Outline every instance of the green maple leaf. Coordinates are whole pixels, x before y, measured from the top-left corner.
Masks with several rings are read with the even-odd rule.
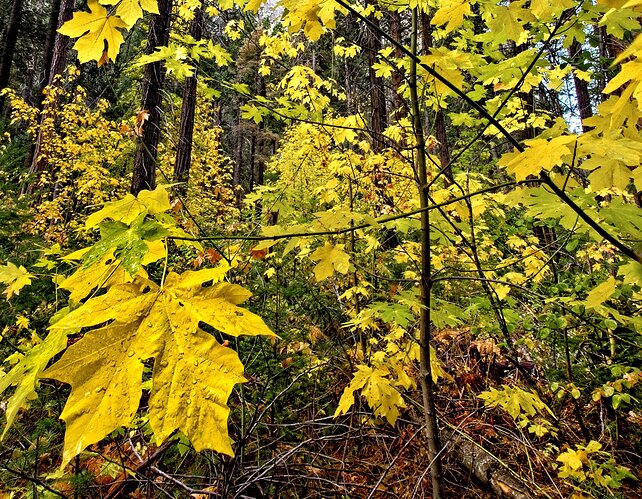
[[[405,328],[416,318],[407,305],[381,302],[375,302],[368,307],[372,310],[378,313],[382,320],[387,323],[395,323],[400,325],[401,327]]]
[[[31,284],[31,279],[35,277],[35,276],[28,272],[24,266],[19,267],[9,261],[5,266],[0,267],[0,282],[6,284],[7,286],[4,292],[6,295],[8,301],[14,294],[18,295],[21,289]]]
[[[53,330],[95,326],[111,321],[108,325],[91,331],[68,349],[59,361],[41,375],[71,384],[72,391],[61,417],[67,424],[63,457],[63,465],[88,446],[101,440],[113,430],[130,424],[137,410],[142,393],[143,361],[154,358],[150,404],[150,424],[158,439],[162,440],[178,429],[190,439],[197,450],[210,449],[232,455],[231,443],[226,429],[228,413],[227,400],[234,384],[244,381],[240,362],[233,351],[217,343],[214,337],[198,328],[199,321],[206,323],[223,333],[231,335],[274,335],[261,318],[238,306],[251,295],[240,286],[220,282],[227,266],[179,275],[170,271],[162,288],[140,275],[132,282],[110,286],[106,294],[90,299],[53,326]],[[214,286],[203,287],[203,283],[214,280]]]
[[[637,19],[639,17],[639,13],[632,9],[615,8],[611,8],[598,23],[599,26],[605,26],[607,33],[619,39],[623,38],[625,32],[639,29],[640,25]]]
[[[588,231],[591,236],[597,240],[601,239],[594,230],[589,229],[587,225],[581,220],[572,208],[561,202],[558,196],[543,187],[535,188],[522,188],[516,189],[507,196],[505,200],[510,205],[523,205],[527,210],[527,214],[532,217],[542,220],[549,219],[558,220],[560,225],[565,228],[570,230],[574,229]],[[589,214],[595,219],[599,218],[595,209],[595,200],[591,195],[587,195],[583,189],[576,189],[571,192],[573,200]]]
[[[116,221],[108,221],[102,222],[100,228],[101,238],[84,256],[85,265],[89,266],[97,262],[111,250],[114,250],[114,256],[120,260],[124,268],[132,277],[136,275],[149,249],[148,243],[159,240],[170,233],[157,221],[145,220],[145,213],[142,213],[130,226],[122,222]]]
[[[248,120],[253,120],[256,124],[260,124],[262,122],[265,111],[261,109],[253,104],[246,104],[241,106],[242,118]]]
[[[106,9],[95,0],[88,0],[89,13],[85,12],[76,12],[72,18],[61,26],[58,31],[62,34],[74,38],[78,38],[74,45],[74,49],[78,51],[78,59],[82,63],[92,60],[101,61],[107,44],[106,52],[109,59],[116,60],[120,47],[124,41],[123,35],[120,29],[127,28],[127,24],[119,17],[109,15]]]
[[[335,271],[345,274],[349,271],[350,263],[349,255],[343,251],[345,245],[341,244],[334,246],[327,241],[324,246],[316,249],[310,256],[311,259],[318,262],[314,269],[314,272],[317,282],[325,279],[333,275]]]
[[[524,28],[524,24],[528,22],[535,21],[535,16],[528,10],[521,7],[524,2],[515,2],[506,7],[498,6],[492,10],[492,19],[488,21],[488,25],[495,41],[501,43],[510,40],[520,43],[524,43],[523,37],[527,37],[527,32]]]

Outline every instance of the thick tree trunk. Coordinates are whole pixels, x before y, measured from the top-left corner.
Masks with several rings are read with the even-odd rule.
[[[130,190],[134,195],[145,189],[153,190],[156,185],[156,172],[157,150],[160,139],[162,112],[162,93],[165,76],[164,64],[159,61],[146,65],[143,87],[141,105],[141,111],[147,111],[149,116],[143,127],[142,135],[138,141],[135,154],[132,182]],[[170,23],[172,7],[172,0],[158,0],[159,15],[153,15],[147,41],[147,53],[151,54],[158,46],[166,46],[169,41]]]
[[[381,41],[379,33],[374,29],[367,29],[366,38],[366,46],[368,57],[371,110],[371,129],[373,140],[373,151],[378,152],[385,148],[386,144],[383,136],[383,132],[387,126],[387,120],[385,90],[383,79],[376,76],[375,71],[372,66],[377,62],[377,57],[378,53],[381,48]],[[379,29],[379,21],[374,17],[371,22]]]
[[[395,119],[401,119],[407,115],[407,110],[405,100],[401,94],[401,88],[403,81],[403,75],[398,71],[393,71],[392,76],[393,99],[394,115]],[[402,34],[401,17],[399,12],[389,12],[390,34],[394,41],[401,45],[403,44],[402,39]],[[393,53],[396,59],[400,59],[403,57],[403,53],[399,47],[396,45]]]
[[[187,194],[192,152],[195,111],[197,100],[197,70],[195,70],[194,76],[185,79],[181,116],[180,133],[177,150],[177,154],[174,172],[174,182],[179,183],[175,191],[183,198]],[[201,8],[197,8],[190,29],[190,35],[197,41],[201,40],[203,28],[203,13]]]
[[[265,126],[264,121],[262,121],[255,130],[256,142],[256,149],[254,157],[253,171],[254,187],[264,184],[265,160]],[[266,85],[264,77],[258,74],[257,79],[257,95],[260,96],[265,97],[266,93]]]
[[[6,88],[9,82],[13,58],[18,37],[19,27],[22,15],[24,0],[14,0],[11,12],[4,36],[2,51],[2,58],[0,64],[0,89]],[[0,111],[4,106],[4,97],[0,97]]]
[[[243,104],[242,100],[239,97],[238,108],[238,112],[236,128],[236,144],[235,161],[233,173],[233,184],[235,188],[241,186],[241,178],[243,154],[242,118],[242,113],[240,108]]]
[[[48,85],[51,72],[54,53],[54,48],[57,35],[57,30],[60,26],[60,13],[62,2],[62,0],[52,0],[49,20],[45,42],[43,56],[43,64],[41,76],[41,82],[39,91],[38,102],[39,108],[42,108],[44,88]]]
[[[252,133],[250,141],[249,162],[249,170],[250,168],[249,177],[249,192],[252,192],[254,190],[255,182],[255,170],[254,166],[256,153],[256,144],[257,140],[256,127],[253,127]]]
[[[587,82],[580,79],[574,74],[573,76],[579,116],[582,121],[582,129],[587,132],[587,128],[584,124],[584,120],[592,116],[593,115],[589,90]],[[570,61],[573,67],[577,67],[582,51],[582,46],[576,39],[568,49]]]

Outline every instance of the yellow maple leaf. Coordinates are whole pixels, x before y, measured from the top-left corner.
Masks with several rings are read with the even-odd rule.
[[[18,295],[21,289],[31,283],[31,279],[35,277],[26,270],[24,266],[19,267],[9,261],[5,266],[0,267],[0,282],[6,284],[7,286],[4,292],[6,295],[8,301],[14,294]]]
[[[109,59],[115,60],[118,54],[121,45],[124,41],[123,35],[120,29],[129,27],[120,17],[109,15],[106,9],[95,0],[88,0],[88,6],[91,12],[76,12],[72,18],[61,26],[58,31],[62,34],[74,38],[78,38],[74,45],[74,49],[78,52],[78,59],[82,63],[92,60],[100,61],[105,51]]]
[[[511,174],[514,174],[517,181],[521,181],[531,175],[538,175],[542,170],[549,171],[554,167],[563,164],[566,158],[572,156],[572,151],[571,144],[578,138],[575,136],[560,136],[550,140],[542,139],[536,139],[525,141],[525,143],[528,147],[524,152],[518,153],[510,153],[503,156],[500,160],[499,164],[506,167]]]
[[[466,0],[447,0],[442,2],[442,6],[436,11],[432,18],[431,23],[434,25],[439,26],[446,23],[445,32],[449,33],[460,27],[463,24],[465,16],[471,14],[470,3]]]
[[[406,406],[401,395],[389,378],[389,371],[384,367],[378,367],[374,368],[364,365],[358,365],[352,381],[348,387],[346,387],[334,415],[336,417],[347,412],[351,408],[354,403],[354,392],[361,389],[361,395],[365,397],[368,404],[376,416],[385,417],[390,424],[394,425],[399,415],[399,409]]]
[[[315,267],[314,271],[317,282],[325,279],[333,275],[335,271],[345,274],[349,271],[350,262],[349,255],[343,251],[345,245],[341,244],[334,246],[327,241],[324,246],[316,249],[309,257],[314,261],[319,261]]]
[[[169,195],[165,188],[159,186],[154,191],[142,190],[136,197],[129,193],[123,198],[116,201],[106,203],[103,208],[87,217],[85,224],[85,229],[90,229],[95,227],[103,221],[109,219],[122,222],[126,224],[131,224],[141,213],[145,212],[152,215],[164,212],[171,209]]]
[[[585,301],[586,307],[591,308],[599,306],[611,297],[614,293],[619,282],[611,275],[607,280],[598,285],[589,292]]]
[[[143,11],[149,12],[155,14],[159,14],[157,0],[100,0],[101,5],[114,5],[118,4],[116,15],[122,19],[129,27],[133,26],[139,19],[143,17]]]
[[[63,455],[63,465],[88,446],[101,440],[113,430],[130,424],[137,410],[142,393],[143,362],[154,357],[150,406],[150,422],[157,438],[162,440],[178,429],[190,439],[197,450],[211,449],[233,456],[230,438],[226,429],[228,415],[227,400],[234,384],[244,381],[241,365],[236,353],[217,343],[214,337],[198,328],[199,321],[206,323],[223,333],[231,335],[275,335],[259,316],[237,306],[249,298],[250,292],[239,286],[219,281],[229,267],[225,265],[220,268],[189,271],[181,275],[170,272],[162,287],[139,275],[132,282],[112,285],[105,294],[90,299],[52,326],[52,330],[94,326],[111,322],[99,329],[91,331],[69,348],[59,361],[42,375],[69,383],[72,390],[62,415],[67,425]],[[214,286],[202,287],[207,281],[215,281]]]

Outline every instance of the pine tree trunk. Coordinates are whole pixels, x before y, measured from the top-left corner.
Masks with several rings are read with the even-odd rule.
[[[255,187],[264,184],[265,158],[265,126],[264,121],[262,121],[255,130],[256,138],[256,152],[254,158],[254,171],[253,175]],[[265,97],[266,93],[266,86],[264,77],[258,74],[257,79],[257,95],[260,96]]]
[[[403,83],[403,76],[399,71],[395,70],[392,74],[393,101],[394,113],[395,119],[399,120],[407,115],[407,110],[405,100],[401,94],[400,89]],[[389,12],[390,34],[394,41],[400,45],[403,45],[402,36],[401,17],[399,12]],[[393,54],[395,58],[400,59],[403,57],[403,53],[399,47],[395,46]]]
[[[370,99],[371,103],[371,131],[373,139],[373,150],[377,152],[381,151],[386,145],[383,136],[383,132],[387,126],[387,120],[385,90],[383,79],[377,76],[372,66],[377,62],[377,57],[378,53],[381,48],[381,41],[379,33],[374,29],[367,29],[366,39],[367,48],[369,71]],[[371,20],[378,30],[379,22],[375,17]]]
[[[582,128],[586,133],[587,129],[583,121],[593,115],[589,90],[587,82],[578,78],[574,73],[573,76],[577,103],[579,112],[579,116],[582,121]],[[576,39],[569,48],[568,50],[571,63],[576,68],[582,52],[582,46]]]
[[[2,51],[2,59],[0,63],[0,89],[6,88],[9,82],[13,57],[18,37],[19,27],[22,15],[24,0],[14,0],[11,12],[4,36]],[[0,112],[4,106],[4,97],[0,97]]]
[[[130,190],[134,195],[145,189],[153,190],[156,185],[156,172],[157,150],[160,139],[162,112],[162,93],[165,76],[165,70],[163,62],[154,62],[146,65],[144,79],[141,104],[141,111],[149,112],[149,116],[143,127],[142,136],[138,139],[135,155],[132,181]],[[159,14],[152,17],[147,43],[147,53],[151,54],[158,46],[166,46],[169,41],[170,23],[172,7],[172,0],[158,0]]]
[[[236,128],[236,146],[235,161],[233,173],[233,184],[235,189],[241,185],[241,178],[243,154],[243,137],[241,132],[242,126],[242,113],[240,109],[243,103],[239,96],[238,103],[238,112]]]
[[[179,183],[175,191],[184,198],[187,194],[192,152],[195,112],[197,100],[197,68],[194,75],[186,79],[184,85],[184,91],[181,114],[180,133],[177,150],[177,154],[174,172],[174,182]],[[203,25],[203,13],[201,8],[197,8],[190,29],[190,34],[196,41],[200,41],[202,37]]]

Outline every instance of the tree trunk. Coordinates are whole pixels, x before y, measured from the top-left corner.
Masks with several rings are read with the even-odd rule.
[[[421,215],[421,301],[423,306],[420,319],[420,381],[429,458],[431,462],[430,473],[433,499],[441,499],[443,495],[443,477],[441,455],[442,448],[440,439],[435,402],[435,386],[432,376],[432,368],[430,359],[431,325],[431,301],[432,283],[430,217],[430,213],[427,209],[429,204],[429,193],[427,189],[427,172],[425,142],[417,85],[417,64],[414,57],[411,61],[409,86],[411,97],[413,128],[417,147],[416,154],[415,175],[418,180],[418,193],[422,210]],[[416,7],[413,11],[411,50],[414,55],[418,55],[417,47],[419,15]]]
[[[383,79],[376,76],[375,71],[372,66],[377,62],[377,57],[378,53],[381,48],[381,41],[379,33],[374,29],[367,28],[366,40],[369,70],[370,99],[371,103],[371,129],[373,140],[373,148],[374,152],[380,152],[386,145],[383,135],[383,131],[387,128],[387,119],[385,93],[385,89]],[[379,20],[373,17],[372,21],[378,30],[379,26]]]
[[[255,187],[264,184],[265,158],[265,124],[263,120],[261,122],[255,130],[256,138],[256,151],[254,157],[254,170],[253,175]],[[258,74],[257,79],[257,96],[265,97],[266,93],[266,85],[264,77]]]
[[[446,186],[451,185],[454,181],[449,148],[444,114],[442,108],[438,108],[435,113],[434,123],[435,137],[438,143],[438,149],[440,160],[441,170],[445,178],[445,182]],[[425,13],[421,13],[421,27],[423,52],[426,56],[432,47],[433,43],[432,34],[432,28],[429,17]]]
[[[162,112],[162,93],[165,76],[165,68],[163,62],[154,62],[146,65],[144,79],[141,104],[141,111],[149,112],[149,116],[143,127],[142,135],[138,140],[135,155],[132,181],[130,190],[132,194],[137,194],[144,189],[154,190],[156,183],[156,172],[157,150],[160,139]],[[172,0],[158,0],[159,15],[153,15],[147,40],[147,54],[153,53],[156,47],[167,45],[169,41],[170,23],[172,7]]]
[[[51,72],[54,53],[54,48],[57,35],[57,30],[60,26],[60,13],[62,2],[62,0],[52,0],[48,27],[45,41],[43,57],[43,64],[41,76],[42,77],[40,86],[38,99],[37,103],[39,108],[42,109],[43,101],[43,94],[44,88],[48,85]]]
[[[587,128],[584,124],[584,120],[592,116],[593,115],[589,90],[587,82],[578,78],[574,73],[573,76],[577,103],[579,112],[579,116],[582,121],[582,125],[583,131],[587,132]],[[571,63],[575,69],[578,65],[579,60],[582,53],[582,46],[576,39],[569,48],[568,50]]]
[[[22,15],[24,0],[14,0],[11,12],[4,36],[2,51],[2,59],[0,65],[0,89],[6,88],[9,82],[12,62],[18,37],[19,27]],[[4,97],[0,97],[0,112],[4,106]]]
[[[197,100],[197,68],[194,75],[186,79],[184,85],[184,91],[181,114],[180,133],[177,150],[177,154],[174,172],[174,182],[179,183],[176,189],[177,194],[183,197],[187,194],[192,152],[195,111]],[[203,25],[203,20],[202,3],[200,8],[196,9],[195,16],[191,24],[190,30],[190,34],[196,41],[200,41],[202,37]]]
[[[403,81],[403,76],[399,71],[395,70],[392,74],[393,101],[394,113],[395,119],[399,120],[407,115],[407,110],[405,100],[401,94],[400,88],[401,88]],[[390,34],[394,41],[400,45],[403,45],[402,38],[401,16],[399,12],[389,12],[390,30]],[[395,58],[400,59],[403,57],[403,51],[396,45],[393,53]]]
[[[236,128],[236,144],[235,161],[233,173],[233,185],[235,189],[241,185],[241,178],[243,154],[242,118],[242,113],[240,108],[244,104],[240,98],[238,100],[238,112]]]

